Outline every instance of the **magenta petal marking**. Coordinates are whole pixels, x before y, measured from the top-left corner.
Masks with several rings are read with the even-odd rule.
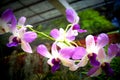
[[[30,42],[34,41],[37,37],[37,34],[35,32],[29,31],[27,32],[25,32],[23,37],[25,41],[30,43]]]

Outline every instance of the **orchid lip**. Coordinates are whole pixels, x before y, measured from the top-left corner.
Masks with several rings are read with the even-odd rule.
[[[15,36],[12,40],[12,42],[7,44],[8,48],[9,47],[17,46],[20,42],[21,44],[21,39],[19,39],[16,37]]]
[[[17,44],[21,43],[21,39],[20,39],[16,37],[15,37],[11,40],[14,42],[19,43]]]
[[[60,67],[60,61],[57,57],[57,59],[53,58],[55,59],[52,59],[53,66],[52,67],[52,71],[51,69],[52,73],[53,73],[59,69]]]
[[[112,76],[114,73],[113,69],[111,68],[109,63],[105,62],[101,65],[101,67],[108,76]]]
[[[96,59],[97,55],[94,53],[90,54],[89,53],[88,57],[90,61],[90,63],[94,66],[99,66],[100,64],[100,62]]]

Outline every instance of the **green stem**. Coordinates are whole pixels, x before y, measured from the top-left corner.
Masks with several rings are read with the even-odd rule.
[[[36,33],[44,36],[54,41],[55,39],[46,34],[42,32],[37,31],[30,27],[28,27],[31,31],[36,32]]]
[[[65,30],[65,31],[69,30],[67,29],[72,26],[72,24],[68,24]]]

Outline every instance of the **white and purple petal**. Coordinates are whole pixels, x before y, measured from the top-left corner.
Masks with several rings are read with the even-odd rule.
[[[106,58],[107,60],[107,56],[105,52],[104,48],[100,48],[102,49],[99,49],[97,56],[98,61],[102,63],[102,61],[103,63]]]
[[[11,32],[16,29],[17,21],[15,16],[13,14],[12,20],[11,18],[11,23],[10,28]]]
[[[48,58],[51,58],[52,56],[48,51],[45,45],[42,44],[37,47],[37,52],[41,55]]]
[[[82,59],[86,54],[86,49],[82,47],[76,47],[74,50],[74,54],[72,55],[72,59]]]
[[[31,47],[29,43],[24,41],[21,41],[21,47],[23,50],[24,51],[28,53],[32,53],[32,51]]]
[[[95,76],[99,76],[97,75],[101,74],[101,70],[100,66],[95,66],[89,70],[87,74],[87,75],[92,77]]]
[[[66,17],[67,21],[73,24],[76,23],[78,23],[79,19],[79,18],[76,12],[72,9],[66,9]]]
[[[53,29],[52,31],[51,29],[50,35],[54,38],[56,39],[60,37],[60,33],[58,29]]]
[[[99,48],[101,48],[108,44],[109,43],[109,39],[107,34],[103,33],[99,34],[101,35],[98,35],[97,39],[96,43],[97,42],[96,46]]]
[[[4,20],[6,23],[10,21],[13,16],[13,13],[11,9],[6,9],[8,10],[5,10],[1,16],[2,20]]]
[[[110,44],[108,48],[108,54],[109,58],[111,58],[115,57],[118,53],[118,49],[119,49],[117,45],[115,44]]]
[[[66,47],[68,48],[64,48],[59,51],[60,55],[65,58],[69,58],[67,59],[71,58],[74,52],[74,48],[72,47]]]
[[[95,47],[95,43],[94,36],[90,35],[88,35],[85,40],[86,44],[86,48],[89,53],[93,52]]]
[[[25,24],[26,18],[27,17],[22,16],[24,17],[20,17],[18,21],[18,25],[23,26]]]
[[[33,41],[37,38],[37,34],[35,32],[29,31],[27,32],[25,32],[23,36],[23,39],[27,42],[29,43]]]

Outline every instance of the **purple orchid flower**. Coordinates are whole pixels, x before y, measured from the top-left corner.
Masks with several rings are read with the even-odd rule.
[[[5,10],[1,16],[0,21],[0,34],[3,34],[8,32],[12,32],[16,27],[17,21],[12,11],[13,10],[7,9],[6,12]]]
[[[21,47],[25,52],[32,53],[32,51],[31,47],[29,43],[30,43],[36,39],[37,38],[37,34],[35,32],[29,31],[26,32],[26,28],[27,29],[25,25],[24,27],[24,25],[26,18],[25,17],[21,17],[18,22],[18,25],[17,26],[21,28],[17,28],[15,30],[14,28],[13,35],[11,35],[9,39],[9,43],[7,45],[8,47],[17,46],[20,44],[21,44]]]
[[[79,22],[79,17],[76,12],[72,9],[66,9],[66,17],[67,21],[71,23],[72,25],[72,30],[75,30],[80,33],[87,32],[87,30],[80,29],[80,25],[78,24]]]
[[[77,24],[79,21],[79,17],[76,12],[72,9],[66,9],[66,17],[67,21],[73,24]]]
[[[95,66],[98,66],[100,64],[98,60],[97,59],[98,51],[106,45],[108,44],[109,40],[108,36],[106,35],[108,34],[102,33],[99,35],[97,35],[99,36],[94,38],[94,36],[90,35],[89,34],[86,38],[86,50],[87,52],[84,56],[80,61],[79,63],[72,67],[72,69],[76,70],[77,69],[80,67],[85,67],[83,66],[87,65],[87,64],[90,59],[90,63]]]
[[[55,39],[57,40],[55,41],[62,41],[60,42],[65,41],[70,42],[74,40],[75,40],[75,36],[77,36],[76,32],[72,32],[72,31],[67,32],[63,29],[61,27],[58,31],[58,29],[55,29],[51,30],[50,35]],[[73,33],[70,33],[71,32]]]
[[[89,76],[94,77],[92,76],[97,76],[101,74],[102,70],[109,76],[112,76],[114,72],[112,68],[110,67],[110,63],[115,56],[116,58],[117,50],[118,50],[117,45],[113,44],[110,44],[109,48],[108,46],[108,54],[106,55],[104,50],[102,47],[98,52],[97,58],[100,64],[96,66],[95,65],[91,65],[94,67],[90,69],[88,73]]]
[[[51,50],[51,53],[49,53],[49,52],[46,47],[46,46],[42,44],[37,47],[37,52],[41,55],[47,58],[50,58],[48,59],[48,63],[52,68],[52,72],[54,72],[60,68],[60,65],[61,63],[65,66],[70,68],[71,67],[75,64],[74,62],[76,61],[72,60],[73,59],[81,59],[85,53],[85,49],[84,49],[80,47],[75,48],[71,47],[61,48],[63,49],[57,50],[57,46],[56,43],[57,42],[53,43]],[[70,59],[71,57],[72,59]]]

